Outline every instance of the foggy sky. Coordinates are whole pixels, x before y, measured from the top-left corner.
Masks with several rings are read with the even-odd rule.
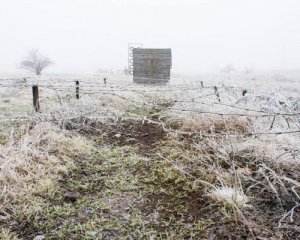
[[[28,49],[37,48],[43,53],[49,56],[55,63],[47,72],[54,73],[94,73],[99,69],[123,69],[127,64],[127,47],[129,42],[139,42],[148,48],[172,48],[173,56],[173,72],[199,72],[216,70],[227,64],[233,64],[238,68],[242,69],[246,67],[257,70],[280,69],[300,69],[300,0],[122,0],[0,0],[0,73],[13,72],[17,70],[16,66]]]

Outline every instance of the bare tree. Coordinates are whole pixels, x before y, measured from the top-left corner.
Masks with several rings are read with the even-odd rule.
[[[37,49],[32,49],[28,51],[27,55],[24,59],[20,64],[20,68],[22,68],[30,71],[36,74],[37,75],[41,75],[41,72],[48,66],[53,64],[53,62],[46,56],[41,55]]]

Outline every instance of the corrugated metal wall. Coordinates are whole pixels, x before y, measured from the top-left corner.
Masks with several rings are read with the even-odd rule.
[[[172,54],[171,49],[154,49],[138,48],[134,48],[132,54],[133,52],[133,79],[135,83],[152,84],[165,84],[169,82],[170,78],[170,72],[172,65]]]

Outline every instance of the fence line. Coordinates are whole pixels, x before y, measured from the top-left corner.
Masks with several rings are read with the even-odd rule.
[[[208,87],[195,87],[191,88],[183,87],[173,88],[172,86],[164,86],[167,87],[172,87],[171,89],[148,89],[147,92],[163,92],[184,91],[194,91],[206,89],[214,89],[215,87],[216,86]],[[135,88],[131,88],[128,86],[121,88],[117,88],[117,86],[111,85],[107,85],[101,84],[100,86],[104,88],[97,91],[109,91],[109,88],[113,88],[114,91],[144,91],[144,89]],[[73,85],[60,86],[50,85],[45,85],[39,84],[38,83],[39,87],[50,88],[55,88],[61,90],[65,90],[70,88],[70,89],[74,87]],[[19,85],[13,84],[9,85],[0,83],[0,86],[8,88],[8,87],[23,88],[29,87],[36,84],[23,84]],[[91,85],[87,86],[83,85],[84,89],[90,89],[88,88],[94,89],[95,87],[99,87],[99,85]],[[235,87],[218,87],[220,89],[233,88]],[[147,87],[149,87],[158,86],[156,85],[151,86],[151,85]],[[242,92],[241,90],[241,94],[242,96]]]
[[[146,86],[150,89],[138,89],[136,85],[123,87],[103,84],[86,86],[80,81],[72,81],[73,85],[61,86],[63,85],[57,86],[50,84],[32,85],[27,83],[15,84],[6,84],[0,83],[0,86],[9,87],[13,87],[19,89],[27,89],[32,86],[32,98],[35,111],[40,112],[40,99],[39,88],[54,90],[62,107],[62,101],[57,92],[64,92],[69,94],[67,91],[73,92],[75,98],[79,99],[81,95],[90,95],[97,94],[114,96],[126,101],[141,105],[139,104],[154,106],[158,106],[156,104],[138,101],[120,95],[121,92],[133,92],[141,94],[154,93],[152,92],[183,91],[194,91],[211,90],[212,93],[202,95],[194,97],[190,100],[189,99],[179,100],[171,100],[171,104],[178,103],[196,103],[209,106],[217,105],[224,106],[248,112],[258,113],[260,114],[242,113],[223,113],[215,111],[204,111],[200,109],[188,109],[172,107],[173,106],[164,108],[172,111],[191,112],[199,114],[204,114],[224,116],[230,116],[247,117],[260,118],[273,117],[272,123],[270,129],[271,130],[276,117],[282,116],[286,120],[290,129],[289,123],[286,117],[299,117],[300,112],[285,113],[281,112],[270,113],[266,111],[253,109],[245,107],[241,107],[234,105],[223,103],[221,98],[220,93],[224,93],[227,89],[236,89],[244,98],[248,93],[248,91],[242,88],[236,87],[221,86],[221,87],[214,86],[196,87],[193,88],[189,87],[166,89],[151,89],[152,86]],[[207,133],[196,133],[205,136],[237,136],[244,135],[242,136],[255,135],[274,135],[300,133],[300,129],[295,131],[267,132],[244,133],[246,134],[234,133],[215,133],[211,134]],[[218,101],[217,102],[213,101],[209,103],[202,101],[198,101],[195,99],[205,98],[205,97],[215,96]],[[194,134],[197,132],[182,132],[182,134]],[[8,119],[8,121],[12,121],[12,119]],[[178,132],[178,130],[174,130],[174,132]],[[38,116],[42,116],[40,113]],[[203,85],[202,81],[201,85]]]
[[[264,115],[262,116],[267,116],[265,115],[272,116],[296,116],[300,115],[300,112],[294,113],[281,113],[277,112],[273,113],[270,113],[266,111],[261,110],[257,110],[248,108],[245,108],[233,105],[216,102],[207,103],[198,101],[188,100],[176,100],[173,102],[184,103],[199,103],[199,104],[211,106],[216,105],[224,106],[237,109],[246,111],[251,112],[263,113]],[[261,116],[263,115],[258,115],[258,117]],[[191,111],[193,111],[192,109]],[[254,114],[253,116],[255,116]]]
[[[212,86],[213,93],[194,97],[190,100],[173,100],[174,103],[197,103],[210,106],[213,105],[218,105],[225,106],[241,110],[253,112],[262,113],[261,115],[256,114],[230,113],[221,113],[217,112],[205,111],[194,109],[192,109],[168,108],[171,110],[187,112],[203,113],[208,114],[218,115],[225,116],[238,116],[259,117],[263,117],[286,116],[296,116],[300,115],[300,113],[269,113],[265,111],[246,108],[236,106],[219,102],[215,102],[207,103],[200,101],[194,99],[198,99],[216,95],[216,88]],[[55,88],[55,86],[49,85],[38,85],[38,87],[49,89],[51,90],[64,92],[67,90],[74,91],[76,98],[79,99],[79,92],[85,95],[99,94],[115,96],[127,101],[140,104],[141,103],[133,100],[117,94],[116,92],[141,92],[145,93],[145,90],[141,89],[133,89],[135,90],[129,88],[125,89],[118,89],[111,87],[111,89],[106,88],[94,90],[88,90],[82,87],[80,92],[77,84],[69,87],[59,88]],[[218,91],[217,98],[220,99],[220,93],[225,91]],[[164,89],[157,89],[157,91],[164,91]],[[187,89],[177,89],[181,91],[185,91]],[[24,89],[28,88],[28,86],[23,86]],[[152,91],[147,90],[147,93]],[[172,89],[166,89],[172,91]],[[192,90],[191,88],[187,90]],[[79,81],[75,81],[79,83]]]
[[[66,117],[58,118],[54,115],[40,114],[42,115],[37,115],[38,119],[33,119],[35,118],[28,119],[28,117],[9,119],[0,119],[0,123],[2,121],[22,121],[27,122],[31,120],[34,121],[38,120],[40,122],[47,122],[49,121],[58,123],[59,122],[63,122],[80,118],[91,120],[100,120],[98,119],[106,120],[108,119],[116,122],[120,122],[128,120],[134,120],[140,122],[142,125],[151,123],[161,127],[165,132],[170,133],[189,136],[208,137],[223,137],[238,136],[242,137],[259,136],[265,135],[269,136],[276,135],[297,134],[300,133],[300,130],[288,131],[266,132],[247,132],[243,133],[233,132],[213,132],[213,133],[201,131],[183,131],[175,129],[169,128],[165,123],[161,121],[157,121],[145,118],[135,117],[130,117],[118,116],[114,117],[100,116],[91,116],[87,117],[82,115],[77,115],[70,117]],[[95,127],[89,126],[88,127],[93,129]],[[47,118],[42,119],[43,115]]]

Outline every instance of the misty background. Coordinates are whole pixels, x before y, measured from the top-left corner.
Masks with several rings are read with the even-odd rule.
[[[173,56],[173,67],[172,72],[189,73],[196,73],[218,71],[228,64],[232,64],[238,69],[242,70],[246,68],[255,70],[300,69],[300,0],[166,0],[36,0],[0,0],[0,73],[13,73],[18,71],[17,66],[26,53],[28,49],[35,48],[39,49],[41,53],[49,56],[56,63],[44,72],[51,73],[72,73],[81,74],[94,73],[101,69],[124,69],[127,65],[128,43],[134,42],[141,43],[147,48],[172,48]]]

